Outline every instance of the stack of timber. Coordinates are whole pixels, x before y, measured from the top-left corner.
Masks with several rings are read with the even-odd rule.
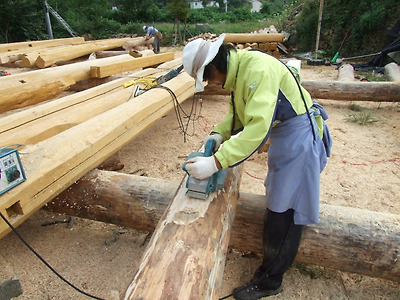
[[[253,34],[247,33],[226,33],[224,41],[225,43],[229,43],[233,45],[239,49],[250,48],[254,48],[263,50],[267,52],[277,58],[281,57],[278,47],[278,45],[282,43],[285,38],[284,34],[278,33],[257,33]],[[204,33],[188,40],[191,41],[197,38],[201,38],[212,41],[218,38],[215,34]]]
[[[272,33],[250,34],[227,33],[224,42],[233,44],[238,48],[248,48],[248,47],[260,49],[266,51],[278,59],[280,55],[278,47],[278,43],[283,42],[285,37],[284,34],[278,33]]]
[[[37,51],[43,49],[54,47],[63,46],[76,45],[84,43],[85,41],[83,37],[74,37],[70,38],[67,38],[37,41],[21,42],[12,43],[0,44],[0,64],[12,63],[21,60],[23,54],[28,53],[32,51]]]
[[[146,57],[134,58],[129,55],[120,55],[115,58],[116,67],[112,68],[112,57],[7,76],[0,78],[0,89],[11,98],[1,97],[0,104],[2,111],[8,111],[11,107],[23,107],[45,100],[52,100],[18,112],[10,112],[1,119],[1,148],[14,143],[25,145],[20,154],[27,180],[2,195],[0,199],[0,210],[13,226],[17,226],[65,189],[89,171],[97,166],[128,143],[137,135],[158,120],[176,105],[168,91],[164,89],[152,89],[130,101],[136,85],[124,89],[123,84],[127,81],[149,75],[160,76],[181,64],[181,59],[171,60],[174,56],[173,52]],[[53,82],[63,77],[72,82],[79,81],[92,76],[92,66],[98,71],[104,66],[109,75],[153,65],[160,65],[156,68],[148,68],[139,72],[75,94],[55,99],[48,96],[41,97],[50,91],[41,81],[54,86]],[[176,94],[179,103],[194,95],[194,80],[184,72],[175,78],[164,84]],[[4,104],[4,100],[17,97],[27,95],[25,103]],[[0,225],[0,239],[11,230],[3,221]],[[26,88],[20,95],[21,84]]]
[[[14,43],[0,45],[0,64],[8,64],[13,63],[19,67],[33,67],[44,68],[58,64],[64,64],[78,58],[84,57],[94,53],[102,51],[123,49],[123,46],[127,43],[133,45],[129,50],[144,50],[150,48],[151,40],[147,40],[143,37],[137,37],[133,38],[129,37],[89,41],[85,41],[83,37],[70,38],[42,41]]]
[[[43,69],[6,76],[0,79],[0,113],[28,106],[51,99],[59,95],[63,91],[67,90],[78,82],[89,79],[98,78],[102,78],[128,71],[157,65],[174,59],[174,52],[169,52],[156,55],[135,58],[128,54],[92,60],[45,69]]]

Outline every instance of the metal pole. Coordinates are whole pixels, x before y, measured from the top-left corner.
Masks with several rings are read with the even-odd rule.
[[[49,10],[47,5],[47,1],[45,0],[44,0],[45,12],[45,16],[47,31],[47,33],[49,37],[49,39],[53,39],[53,34],[52,30],[51,23],[49,15]]]
[[[315,54],[315,59],[319,58],[318,57],[318,52],[320,36],[321,27],[322,19],[322,14],[323,10],[324,0],[320,0],[319,18],[318,23],[317,35],[316,39]]]

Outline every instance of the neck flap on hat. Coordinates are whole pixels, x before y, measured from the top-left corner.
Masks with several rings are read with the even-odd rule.
[[[209,48],[210,48],[211,43],[212,42],[203,40],[200,46],[199,47],[195,57],[194,58],[192,66],[192,71],[190,75],[193,77],[194,77],[198,74],[197,73],[205,61],[208,53]]]

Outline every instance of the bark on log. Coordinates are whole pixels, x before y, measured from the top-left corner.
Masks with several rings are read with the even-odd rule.
[[[260,34],[259,34],[237,33],[226,33],[224,41],[226,43],[255,43],[276,42],[283,42],[284,38],[283,34],[276,33]]]
[[[400,102],[400,84],[396,83],[382,82],[347,82],[329,81],[305,80],[300,83],[306,88],[313,98],[322,99],[344,100],[349,101],[363,101],[386,102]]]
[[[0,203],[0,210],[9,220],[14,227],[19,225],[45,204],[89,171],[97,166],[128,143],[137,135],[150,126],[175,107],[169,92],[163,89],[153,89],[136,97],[134,101],[128,101],[81,124],[75,126],[42,142],[25,148],[21,158],[28,180],[18,185],[1,196]],[[194,94],[194,80],[184,72],[164,84],[174,92],[179,104]],[[4,221],[0,226],[0,238],[11,231]]]
[[[132,282],[126,292],[124,299],[146,299],[150,300],[165,299],[177,300],[218,299],[229,241],[231,227],[235,214],[241,175],[241,166],[227,171],[223,190],[210,194],[206,200],[193,199],[185,195],[187,175],[183,180],[173,200],[166,210],[156,228],[142,258],[139,268]]]
[[[312,97],[318,99],[325,99],[347,101],[362,101],[385,102],[400,102],[400,84],[397,82],[350,82],[328,81],[304,80],[300,83],[305,87]],[[202,95],[230,95],[229,91],[222,89],[220,85],[207,85]]]
[[[296,262],[323,266],[349,272],[400,282],[400,264],[398,258],[400,254],[400,216],[387,213],[374,212],[362,209],[321,204],[320,213],[320,224],[306,226]],[[93,170],[46,206],[48,210],[61,213],[149,231],[153,231],[179,185],[179,181],[170,181],[112,172]],[[230,242],[230,247],[243,251],[262,252],[261,238],[265,206],[265,199],[263,195],[256,195],[245,193],[240,193],[235,220],[233,224]]]
[[[91,60],[73,64],[46,69],[39,70],[6,76],[0,78],[0,113],[27,106],[51,99],[58,95],[63,91],[67,89],[76,82],[91,78],[91,66],[99,67],[103,64],[109,66],[115,61],[121,63],[121,56],[117,56],[95,60]],[[141,58],[142,62],[141,67],[154,65],[154,61],[153,56]],[[168,60],[171,56],[161,56],[158,63],[162,63],[162,59]],[[125,61],[136,60],[132,57],[124,57]],[[118,73],[110,74],[111,76]],[[114,71],[119,71],[119,68]]]
[[[384,66],[385,74],[386,78],[390,81],[394,81],[396,82],[400,81],[400,67],[397,63],[393,62],[388,64]]]

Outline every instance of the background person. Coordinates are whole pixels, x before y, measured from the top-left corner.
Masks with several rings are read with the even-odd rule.
[[[153,48],[153,52],[157,54],[158,53],[160,52],[160,39],[162,38],[162,34],[155,27],[151,26],[143,26],[143,30],[145,31],[145,36],[146,40],[151,39],[149,38],[154,37]]]

